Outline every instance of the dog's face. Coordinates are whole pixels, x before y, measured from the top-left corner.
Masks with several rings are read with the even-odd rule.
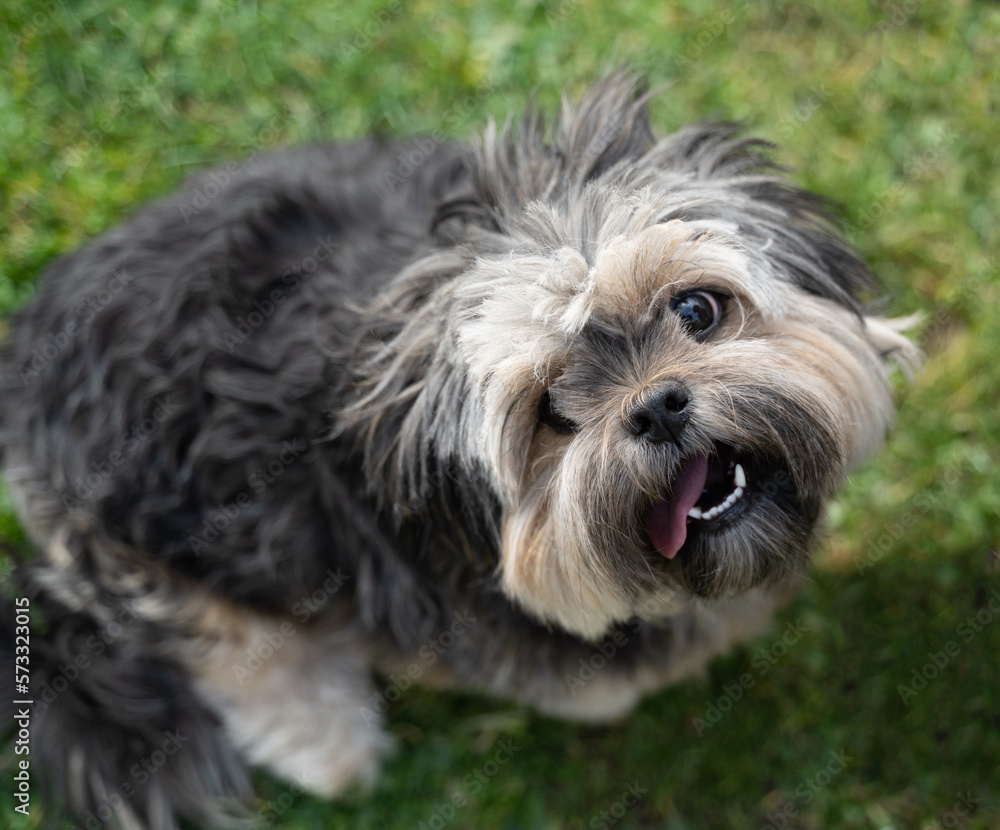
[[[524,191],[552,189],[535,165],[532,179],[519,178],[514,160],[506,175],[521,185],[517,196],[496,197],[490,207],[494,225],[466,234],[452,277],[439,285],[433,300],[410,300],[422,266],[400,277],[393,302],[407,315],[371,384],[368,398],[387,411],[389,391],[400,415],[383,447],[396,446],[396,472],[412,481],[417,459],[435,453],[485,473],[499,506],[499,573],[505,593],[534,616],[587,638],[599,638],[615,621],[668,614],[693,597],[719,597],[741,592],[800,567],[822,505],[851,466],[879,445],[893,411],[884,358],[910,359],[912,347],[890,322],[864,315],[851,297],[851,268],[864,268],[818,221],[814,203],[803,192],[760,184],[763,178],[680,174],[665,162],[672,136],[641,157],[606,169],[563,197],[524,198]],[[499,169],[504,161],[484,159],[482,169]],[[420,370],[409,364],[422,354]]]
[[[880,353],[895,337],[884,325],[781,282],[762,256],[744,248],[732,233],[674,220],[618,234],[597,249],[591,263],[570,247],[546,256],[483,261],[458,292],[481,297],[474,312],[456,328],[456,339],[482,406],[476,442],[503,495],[502,570],[505,591],[539,616],[586,635],[599,635],[609,623],[675,601],[678,587],[705,596],[743,591],[800,564],[821,503],[841,480],[847,467],[878,444],[892,412]]]

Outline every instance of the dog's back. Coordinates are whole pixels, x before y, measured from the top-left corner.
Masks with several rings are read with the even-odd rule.
[[[214,822],[249,790],[246,772],[212,714],[191,688],[188,673],[163,647],[169,627],[136,615],[130,600],[176,587],[136,573],[135,557],[148,557],[195,582],[210,576],[214,592],[264,608],[286,608],[319,585],[347,546],[357,551],[349,483],[330,475],[335,448],[323,440],[345,379],[329,373],[330,356],[350,346],[356,309],[414,253],[429,249],[433,207],[461,178],[454,151],[425,138],[419,142],[316,147],[267,155],[195,176],[173,197],[148,207],[89,246],[56,262],[40,280],[36,298],[15,317],[0,356],[0,464],[39,557],[20,579],[49,630],[30,639],[35,757],[77,812],[112,823],[138,814],[152,827],[175,827],[175,811]],[[170,739],[184,742],[183,750],[160,775],[142,765]],[[4,682],[13,683],[13,643],[3,644]],[[416,151],[426,163],[401,170],[400,164]],[[321,455],[327,475],[315,472]]]

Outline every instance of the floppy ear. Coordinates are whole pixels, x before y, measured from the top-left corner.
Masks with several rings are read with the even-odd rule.
[[[796,285],[809,293],[833,300],[860,312],[862,293],[880,293],[880,283],[869,267],[841,235],[834,217],[839,211],[832,201],[776,177],[739,186],[770,215],[775,213],[774,220],[767,222],[775,238],[772,257],[783,264]]]
[[[429,477],[441,472],[431,466],[444,462],[461,439],[457,425],[462,424],[462,412],[472,399],[463,370],[452,359],[451,336],[444,322],[451,318],[455,277],[470,266],[469,253],[451,249],[430,254],[406,267],[367,307],[358,310],[362,321],[353,350],[353,376],[342,407],[334,412],[333,434],[354,433],[356,446],[362,446],[366,477],[382,506],[415,500]]]
[[[734,137],[741,126],[734,122],[695,124],[667,137],[653,152],[668,150],[674,164],[689,166],[708,185],[715,183],[738,193],[730,212],[750,253],[762,253],[793,283],[806,292],[835,302],[862,316],[869,341],[880,355],[896,364],[909,380],[922,362],[922,354],[905,334],[920,322],[919,315],[890,319],[870,314],[862,297],[879,295],[882,288],[876,276],[840,232],[835,216],[842,212],[834,202],[795,185],[776,174],[779,169],[762,153],[774,146],[762,140]],[[698,209],[685,209],[688,218],[699,218]]]
[[[749,251],[764,254],[791,282],[810,294],[830,299],[861,314],[863,293],[879,293],[879,283],[869,268],[842,236],[834,217],[840,212],[834,202],[803,189],[781,177],[781,168],[769,158],[774,145],[762,139],[740,136],[743,125],[737,121],[693,123],[664,138],[648,153],[648,161],[667,171],[676,171],[687,175],[682,190],[697,190],[697,199],[683,200],[660,220],[725,220],[737,223],[741,239]]]

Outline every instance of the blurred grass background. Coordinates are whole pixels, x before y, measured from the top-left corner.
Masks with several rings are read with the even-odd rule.
[[[714,663],[708,675],[651,697],[628,721],[608,729],[566,725],[487,699],[410,690],[389,709],[389,727],[402,745],[374,793],[322,804],[261,775],[258,825],[288,828],[637,828],[1000,828],[1000,624],[987,603],[1000,592],[997,558],[1000,494],[1000,264],[997,259],[1000,11],[995,3],[841,0],[837,2],[598,2],[572,0],[480,2],[167,0],[123,6],[92,0],[4,0],[0,24],[0,311],[23,304],[45,262],[121,220],[142,202],[167,192],[201,166],[293,143],[439,130],[461,136],[523,105],[533,90],[546,105],[625,62],[672,86],[652,106],[661,132],[704,117],[746,118],[753,132],[781,143],[779,157],[804,184],[843,203],[847,232],[885,281],[894,313],[922,312],[926,368],[909,387],[900,383],[901,416],[884,452],[855,475],[831,509],[808,589],[776,620],[772,634]],[[28,820],[12,811],[9,746],[0,760],[0,827],[18,829],[47,825],[53,816],[36,797]],[[468,783],[507,738],[520,749],[478,788]],[[25,545],[6,496],[0,494],[0,538],[10,551]],[[912,697],[899,689],[943,653],[946,665]],[[777,643],[789,622],[806,631],[786,652]],[[724,691],[747,673],[754,682],[735,702]],[[634,783],[644,792],[626,809],[621,796]]]

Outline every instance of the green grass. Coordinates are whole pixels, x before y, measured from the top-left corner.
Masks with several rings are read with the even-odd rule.
[[[88,0],[45,3],[5,0],[0,43],[0,310],[20,305],[47,260],[97,234],[205,164],[293,142],[436,130],[441,123],[461,135],[522,105],[534,89],[545,103],[626,61],[673,85],[652,107],[661,131],[706,116],[738,117],[782,146],[780,157],[803,183],[842,202],[851,237],[887,283],[894,313],[924,312],[925,370],[901,392],[899,424],[881,455],[856,473],[832,509],[807,589],[776,621],[772,634],[713,663],[709,675],[656,695],[618,727],[594,728],[563,724],[487,699],[411,690],[389,710],[389,725],[401,745],[375,792],[329,804],[298,795],[274,779],[260,776],[261,827],[590,828],[636,783],[645,791],[615,827],[759,828],[786,809],[788,828],[867,830],[1000,827],[1000,624],[983,608],[1000,585],[1000,567],[990,553],[1000,543],[1000,260],[996,255],[1000,180],[995,167],[1000,80],[1000,10],[993,3],[840,2],[532,2],[376,2],[171,0],[122,8]],[[948,658],[938,677],[905,702],[897,689],[938,652]],[[745,674],[754,682],[700,737],[696,725]],[[477,789],[468,783],[506,738],[520,749]],[[46,815],[37,798],[30,820],[16,815],[3,794],[0,827],[15,830],[43,825]],[[0,497],[0,541],[24,545],[8,502]],[[799,620],[807,629],[781,657],[776,656],[783,627]],[[952,815],[961,793],[976,801],[970,818]],[[978,611],[992,619],[977,632],[962,622]],[[443,805],[458,792],[465,805],[450,816]],[[0,791],[11,791],[9,747]]]

